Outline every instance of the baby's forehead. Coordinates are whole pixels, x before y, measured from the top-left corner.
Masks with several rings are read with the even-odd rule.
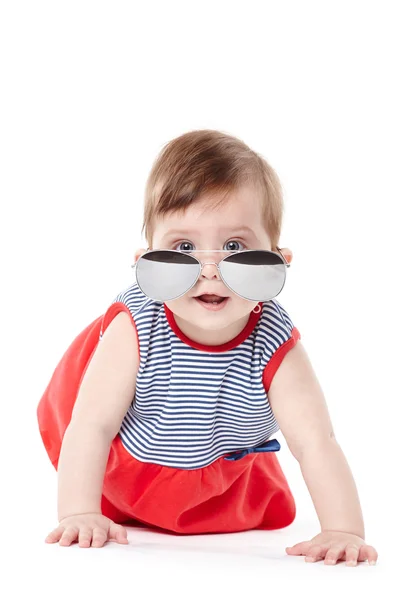
[[[242,189],[223,196],[207,196],[197,200],[188,206],[154,215],[153,226],[154,237],[163,241],[172,237],[209,238],[217,239],[242,234],[248,236],[253,234],[259,238],[263,233],[262,204],[256,196],[253,189]]]
[[[260,215],[254,205],[231,205],[227,204],[218,206],[194,205],[187,207],[183,210],[168,213],[154,218],[154,230],[163,235],[173,230],[190,233],[194,231],[206,232],[206,228],[218,231],[222,233],[242,227],[255,228],[260,221]]]
[[[255,229],[250,225],[243,224],[243,221],[235,220],[228,224],[226,220],[216,217],[212,217],[206,228],[197,219],[190,223],[183,223],[179,221],[164,222],[158,226],[156,225],[154,229],[155,234],[159,237],[166,238],[173,236],[186,236],[207,237],[211,235],[219,236],[223,237],[231,234],[240,233],[253,234]]]

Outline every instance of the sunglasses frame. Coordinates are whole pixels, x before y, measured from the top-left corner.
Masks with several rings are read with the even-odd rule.
[[[131,265],[131,268],[135,269],[140,259],[148,253],[156,251],[162,251],[175,252],[184,255],[190,255],[193,259],[197,261],[200,267],[199,273],[194,282],[184,293],[167,301],[178,299],[188,293],[197,283],[201,274],[203,267],[207,264],[212,264],[216,266],[220,277],[224,284],[234,293],[239,296],[248,300],[255,301],[245,297],[233,290],[225,280],[219,268],[219,264],[233,254],[243,254],[249,252],[261,251],[276,255],[282,260],[282,264],[287,268],[291,266],[282,253],[281,248],[277,247],[278,253],[271,250],[261,249],[239,250],[230,251],[220,250],[198,250],[185,252],[168,248],[166,249],[151,249],[147,248],[145,252],[141,255],[137,261]],[[193,253],[204,252],[217,252],[230,253],[222,259],[217,263],[213,262],[204,263],[191,254]],[[140,289],[140,286],[136,275],[136,281]]]

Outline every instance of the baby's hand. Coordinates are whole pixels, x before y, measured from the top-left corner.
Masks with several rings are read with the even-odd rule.
[[[370,565],[375,565],[378,555],[376,549],[372,546],[366,544],[363,538],[353,534],[337,531],[331,531],[325,530],[310,540],[301,542],[285,549],[287,553],[293,555],[304,555],[307,562],[315,562],[325,559],[323,564],[332,565],[336,564],[338,560],[345,560],[347,566],[356,566],[358,562],[362,562],[368,559]]]
[[[59,544],[63,546],[69,546],[75,541],[79,542],[79,547],[102,547],[108,540],[123,544],[128,544],[126,529],[121,525],[115,523],[110,519],[99,513],[89,513],[87,514],[79,514],[70,516],[61,520],[57,528],[52,531],[45,539],[45,543],[54,543],[59,541]]]

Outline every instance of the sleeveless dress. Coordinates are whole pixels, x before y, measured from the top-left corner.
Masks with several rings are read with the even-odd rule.
[[[135,395],[121,425],[120,431],[112,442],[103,484],[102,513],[118,523],[137,523],[180,534],[221,533],[258,529],[279,529],[293,522],[296,512],[294,499],[275,453],[280,447],[278,441],[270,438],[279,428],[268,401],[268,390],[274,375],[286,353],[295,345],[301,335],[277,299],[259,303],[260,313],[252,312],[244,329],[233,340],[218,346],[206,346],[189,339],[179,328],[172,313],[164,303],[148,299],[135,283],[115,298],[104,315],[97,318],[76,337],[59,362],[41,399],[37,411],[40,433],[51,462],[57,468],[63,435],[69,423],[81,382],[91,358],[107,327],[119,312],[126,311],[137,331],[140,358]]]

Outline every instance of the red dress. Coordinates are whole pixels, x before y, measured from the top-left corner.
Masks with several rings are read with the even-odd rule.
[[[112,442],[104,479],[102,498],[102,513],[118,523],[128,523],[132,521],[180,534],[193,534],[235,532],[253,529],[275,529],[285,527],[293,522],[296,512],[295,502],[274,450],[280,447],[276,441],[269,442],[262,448],[251,448],[241,454],[225,453],[207,466],[193,469],[184,469],[138,460],[126,448],[118,434]],[[53,466],[57,469],[63,435],[70,421],[73,408],[83,376],[99,341],[100,335],[120,311],[128,312],[136,328],[132,313],[125,302],[115,301],[104,315],[96,319],[77,336],[60,360],[40,401],[37,413],[41,437]],[[274,353],[263,374],[263,380],[266,390],[285,353],[292,348],[301,336],[294,326],[288,338]],[[177,326],[170,312],[165,308],[168,321],[175,331]],[[250,318],[253,327],[260,316],[253,313]],[[272,451],[264,451],[268,443]]]

